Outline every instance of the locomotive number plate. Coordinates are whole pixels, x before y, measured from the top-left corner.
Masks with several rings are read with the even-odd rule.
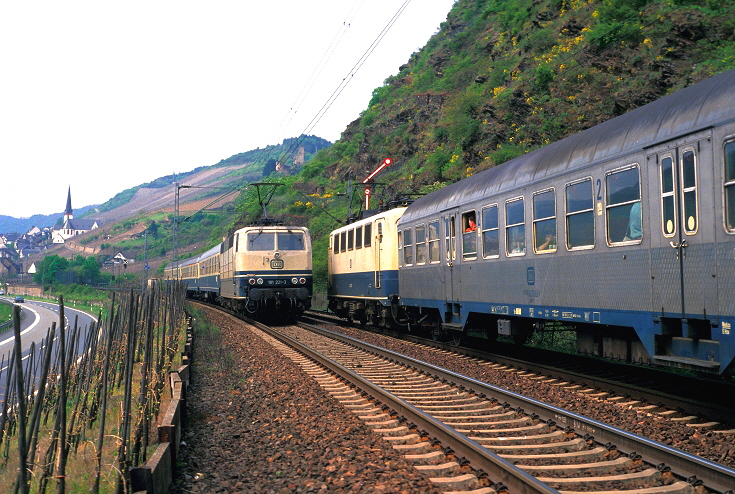
[[[275,280],[268,280],[266,281],[266,285],[272,285],[270,286],[277,285],[284,285],[288,284],[288,281],[286,280],[282,280],[279,279]]]
[[[284,267],[284,263],[283,259],[272,259],[270,262],[270,267],[273,269],[281,269]]]

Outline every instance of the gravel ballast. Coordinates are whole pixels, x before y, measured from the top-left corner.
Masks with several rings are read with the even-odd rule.
[[[439,493],[424,476],[354,415],[348,412],[297,365],[240,323],[220,313],[207,309],[206,316],[222,332],[220,341],[197,342],[195,333],[192,378],[187,397],[187,417],[183,436],[185,443],[177,460],[179,470],[170,492],[243,492],[266,493],[317,492]]]

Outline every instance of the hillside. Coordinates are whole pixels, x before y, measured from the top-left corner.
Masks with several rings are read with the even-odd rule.
[[[621,114],[722,71],[735,67],[735,3],[731,0],[713,2],[622,0],[514,0],[459,0],[436,35],[379,88],[375,88],[371,101],[358,120],[352,121],[332,148],[318,155],[305,169],[304,177],[327,187],[325,176],[340,183],[362,178],[387,156],[396,163],[380,180],[391,184],[389,193],[416,193],[429,184],[453,182]]]

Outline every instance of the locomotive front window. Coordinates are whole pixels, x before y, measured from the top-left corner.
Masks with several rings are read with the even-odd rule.
[[[661,160],[660,178],[661,182],[661,198],[662,220],[663,233],[665,237],[673,237],[676,232],[677,221],[676,216],[676,205],[675,200],[676,196],[674,190],[674,182],[673,157],[670,155],[666,155]]]
[[[682,190],[683,218],[682,220],[684,232],[689,235],[695,234],[698,228],[697,199],[696,160],[695,154],[693,148],[688,148],[682,153],[681,160]]]
[[[566,224],[567,246],[570,250],[580,248],[586,248],[593,247],[595,242],[594,227],[594,206],[592,180],[591,178],[566,185]]]
[[[419,225],[415,227],[416,243],[416,260],[417,264],[426,264],[426,242],[425,225]]]
[[[355,248],[357,249],[361,249],[362,247],[363,235],[363,230],[362,226],[360,226],[355,228]]]
[[[412,265],[414,261],[413,260],[413,248],[412,231],[409,227],[403,231],[403,247],[404,257],[403,255],[405,265]]]
[[[551,253],[556,252],[557,247],[556,234],[556,220],[555,197],[555,192],[552,188],[551,190],[535,193],[533,197],[533,221],[534,243],[534,251],[537,253]]]
[[[499,257],[499,232],[498,209],[498,205],[494,205],[483,208],[482,213],[482,233],[483,257],[488,258],[495,257]]]
[[[279,250],[292,250],[294,251],[305,250],[304,234],[301,232],[277,232],[277,244]]]
[[[509,256],[516,256],[525,255],[526,250],[525,245],[525,220],[524,197],[508,200],[505,205],[506,225],[506,254]]]
[[[725,171],[725,182],[724,186],[726,215],[726,226],[729,231],[735,231],[735,141],[731,141],[726,144],[724,149]]]
[[[429,255],[429,263],[435,263],[440,261],[439,230],[439,221],[433,221],[428,224],[429,233],[428,237]]]
[[[639,169],[636,165],[631,167],[617,171],[608,172],[606,176],[606,200],[607,239],[610,245],[636,242],[640,242],[642,238],[642,225],[640,179]]]
[[[275,236],[273,232],[266,233],[261,231],[262,232],[251,232],[247,233],[247,251],[271,251],[275,250]]]

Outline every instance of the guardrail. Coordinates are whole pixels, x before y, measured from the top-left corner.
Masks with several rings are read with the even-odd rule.
[[[160,494],[167,493],[176,473],[176,463],[177,455],[181,442],[182,432],[186,414],[186,394],[189,384],[192,335],[191,317],[187,317],[187,332],[185,346],[181,356],[182,364],[178,369],[169,372],[169,389],[171,393],[171,398],[165,414],[158,428],[158,439],[159,445],[154,453],[145,465],[130,469],[131,492],[137,493]]]

